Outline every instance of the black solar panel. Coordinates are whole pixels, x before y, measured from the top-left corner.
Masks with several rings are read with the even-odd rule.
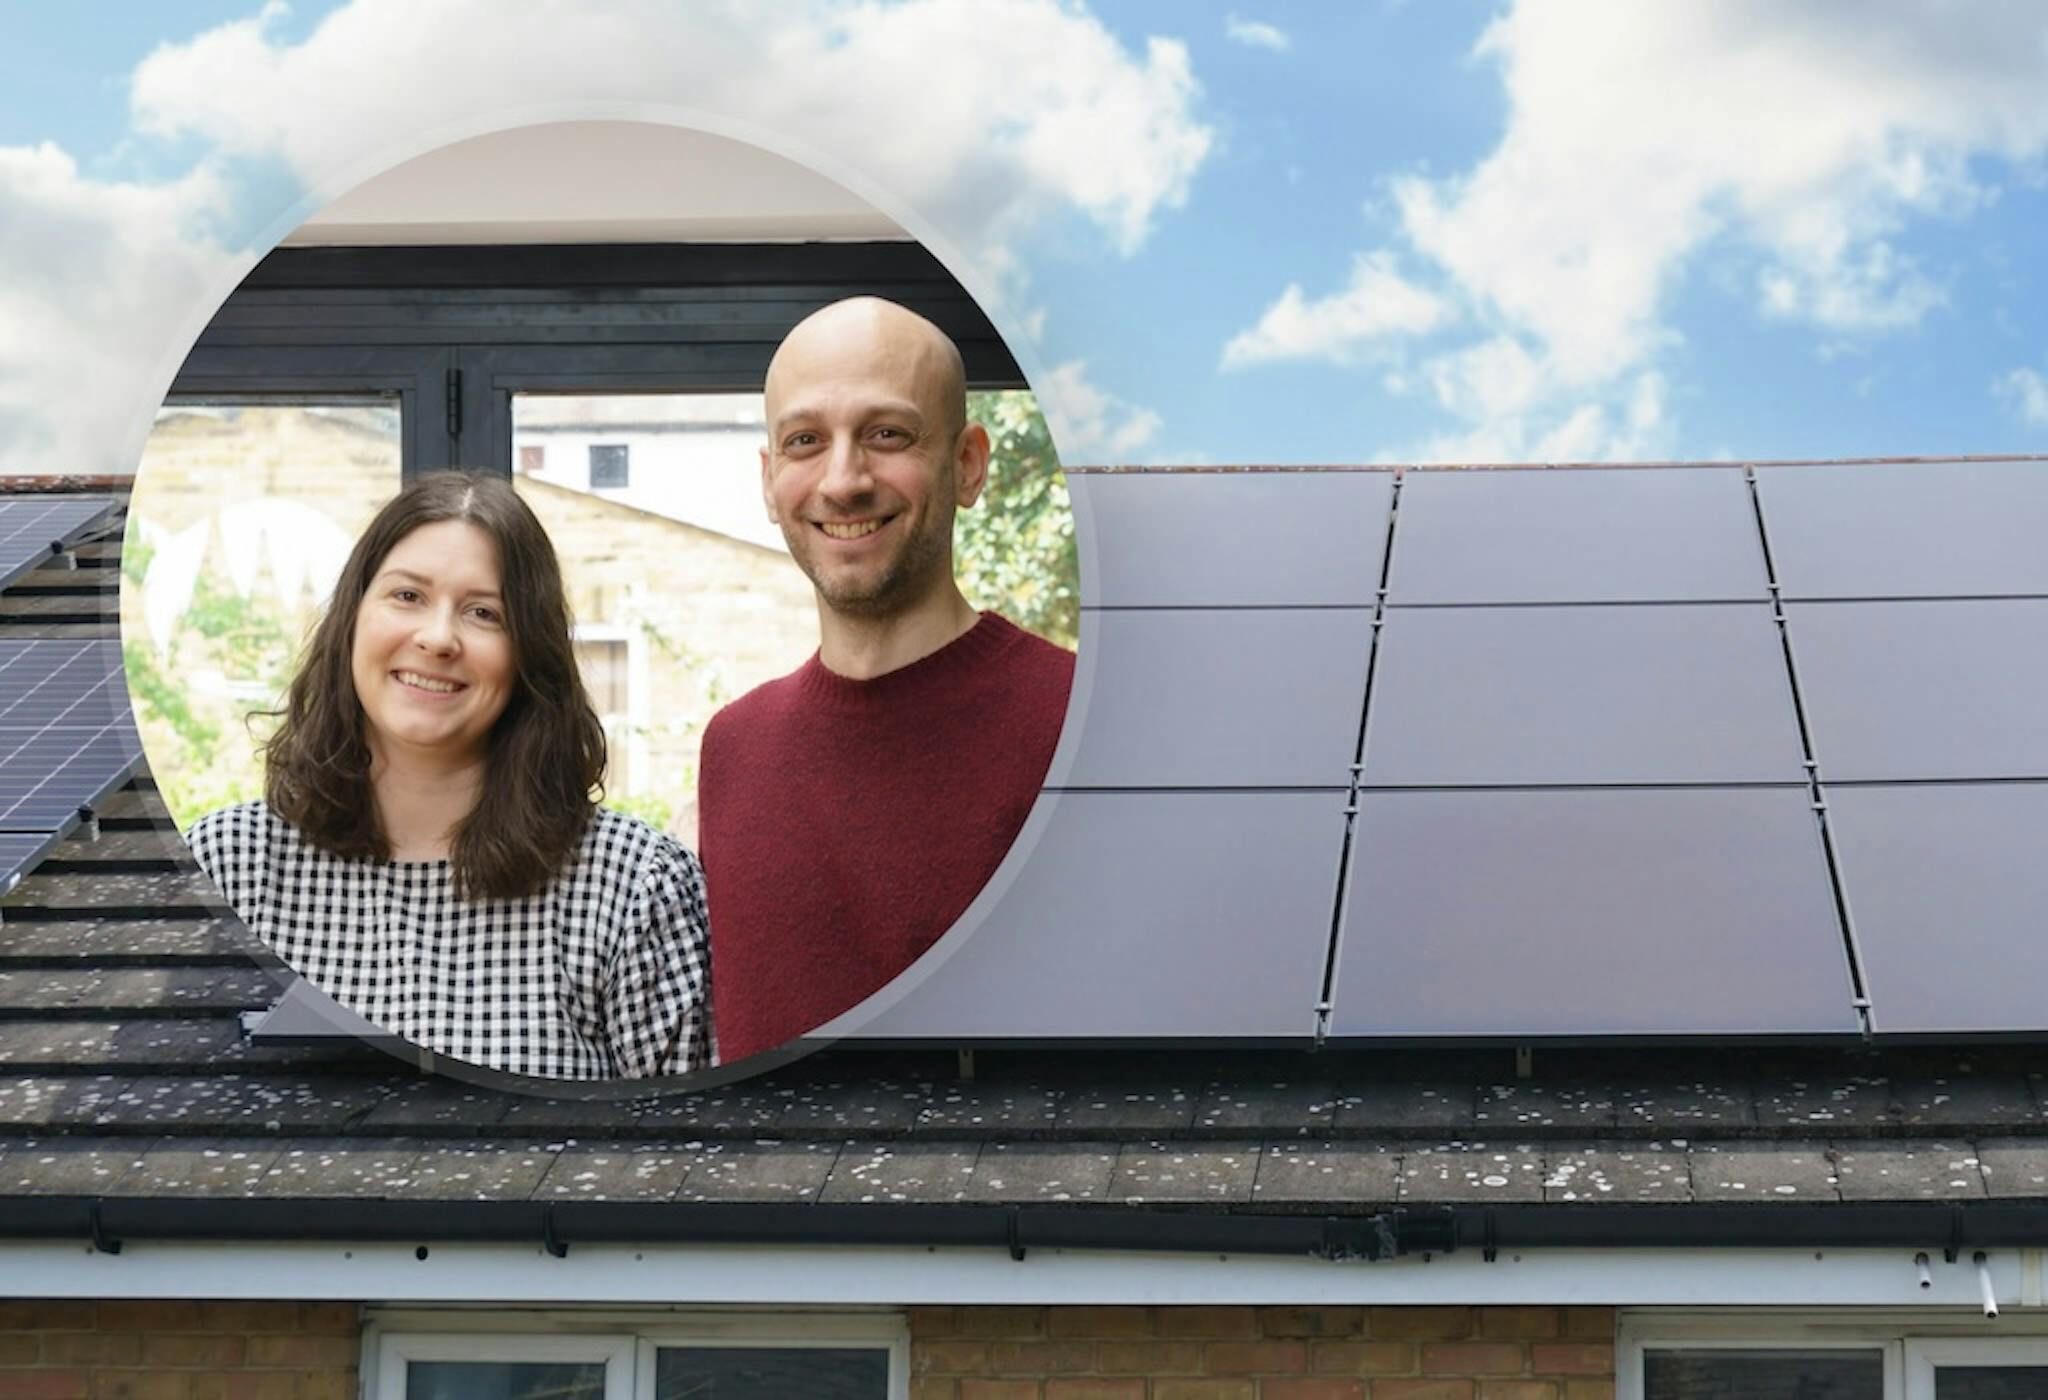
[[[0,641],[0,833],[63,832],[75,825],[81,808],[89,807],[131,778],[143,754],[127,700],[117,640],[98,639]]]
[[[1362,796],[1342,919],[1329,1034],[1335,1038],[1400,1037],[1853,1033],[1858,1028],[1850,973],[1819,829],[1803,788],[1375,792]]]
[[[2048,783],[1928,784],[1837,788],[1830,792],[1831,818],[1871,1000],[1874,1031],[1909,1033],[1975,1033],[2041,1030],[2048,1021],[2048,937],[2044,937],[2044,911],[2048,911],[2048,863],[2041,859],[2041,834],[2048,829]]]
[[[115,508],[113,500],[101,497],[27,497],[0,499],[0,589],[46,563],[55,554],[107,522]]]
[[[1388,588],[1390,603],[1538,603],[1761,600],[1767,596],[1767,575],[1750,492],[1739,469],[1706,467],[1554,471],[1420,471],[1405,475]]]

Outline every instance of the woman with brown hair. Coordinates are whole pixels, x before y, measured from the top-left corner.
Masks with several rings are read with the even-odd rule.
[[[252,929],[295,970],[364,1018],[425,1048],[481,1066],[527,1075],[588,1079],[680,1072],[710,1064],[709,963],[702,877],[696,858],[668,836],[592,800],[605,769],[605,740],[578,673],[558,561],[543,528],[509,483],[496,477],[440,471],[422,477],[384,506],[355,545],[290,687],[278,727],[266,745],[265,799],[211,812],[187,836],[197,861]]]

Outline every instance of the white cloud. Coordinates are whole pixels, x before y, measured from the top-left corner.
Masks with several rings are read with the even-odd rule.
[[[210,167],[161,185],[102,183],[81,177],[73,159],[52,144],[0,149],[0,264],[11,271],[0,279],[0,471],[28,474],[95,474],[133,470],[154,406],[207,313],[209,299],[227,288],[246,259],[222,249],[202,231],[225,197]]]
[[[1356,257],[1349,283],[1341,292],[1311,301],[1297,284],[1290,284],[1253,327],[1234,336],[1225,346],[1220,363],[1225,370],[1270,361],[1319,359],[1343,363],[1392,336],[1425,334],[1447,321],[1450,313],[1445,301],[1402,278],[1388,253],[1379,252]]]
[[[1003,240],[1053,209],[1078,209],[1127,254],[1142,244],[1159,212],[1180,205],[1212,139],[1193,111],[1199,93],[1184,44],[1155,37],[1135,56],[1099,20],[1060,0],[913,0],[888,6],[854,0],[813,0],[772,10],[738,0],[678,6],[667,0],[619,0],[577,7],[571,23],[557,7],[476,0],[355,0],[327,17],[299,44],[277,37],[268,18],[225,26],[151,54],[133,75],[136,122],[159,137],[199,136],[232,153],[281,156],[306,183],[318,188],[380,153],[410,154],[418,133],[535,119],[535,104],[587,99],[704,111],[798,143],[834,169],[861,175],[932,222],[962,249]],[[989,55],[1001,55],[1001,81],[990,81]]]
[[[1035,386],[1057,450],[1066,464],[1110,464],[1138,450],[1154,436],[1162,420],[1152,409],[1127,404],[1089,382],[1085,360],[1072,360],[1052,367]]]
[[[1231,12],[1226,19],[1226,35],[1233,41],[1246,46],[1281,52],[1289,50],[1292,44],[1291,37],[1284,31],[1269,23],[1245,19]]]
[[[2030,424],[2048,426],[2048,377],[2030,368],[2016,368],[1995,379],[1992,386],[1994,394],[2024,421]]]
[[[1673,290],[1708,246],[1755,262],[1756,314],[1863,337],[1909,328],[1944,303],[1946,275],[1899,250],[1901,235],[1914,220],[1964,218],[1996,193],[1984,185],[1987,159],[2023,164],[2048,152],[2048,20],[2029,0],[2002,0],[1961,9],[1897,0],[1864,5],[1784,6],[1761,0],[1672,0],[1651,6],[1518,1],[1485,29],[1474,54],[1499,66],[1508,114],[1498,145],[1471,168],[1445,177],[1406,176],[1391,185],[1399,222],[1396,247],[1421,286],[1453,302],[1483,332],[1470,350],[1507,335],[1541,366],[1535,395],[1511,419],[1469,417],[1465,431],[1537,451],[1543,444],[1636,439],[1633,387],[1679,337],[1669,318]],[[1459,386],[1459,412],[1490,414],[1495,401],[1473,384]],[[1602,433],[1558,430],[1599,417]]]
[[[1134,50],[1070,0],[808,0],[768,9],[739,0],[603,0],[574,7],[493,4],[483,0],[354,0],[329,13],[298,43],[277,32],[284,7],[272,0],[257,15],[157,49],[135,69],[129,89],[136,136],[195,146],[206,153],[194,174],[159,186],[111,184],[81,178],[70,157],[53,147],[0,149],[0,373],[0,465],[19,470],[126,471],[140,447],[148,413],[190,340],[255,251],[228,252],[204,233],[208,221],[238,214],[217,172],[279,162],[307,189],[328,194],[448,139],[565,116],[699,114],[750,130],[886,196],[965,257],[964,277],[1006,304],[1030,305],[1016,245],[1037,225],[1078,214],[1122,254],[1136,251],[1163,212],[1180,206],[1213,138],[1195,112],[1200,96],[1183,44],[1157,38]],[[944,55],[1003,56],[1000,82],[984,61],[947,61]],[[1131,442],[1131,417],[1110,438]]]

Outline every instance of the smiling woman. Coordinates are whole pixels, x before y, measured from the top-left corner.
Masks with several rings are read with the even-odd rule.
[[[544,529],[506,481],[447,471],[427,475],[386,504],[354,547],[292,682],[279,725],[265,748],[265,799],[221,808],[197,822],[188,837],[196,859],[252,929],[295,968],[354,1011],[426,1048],[489,1068],[558,1078],[597,1079],[682,1072],[710,1063],[708,950],[701,871],[688,850],[640,821],[594,805],[606,758],[603,734],[577,671],[560,569]]]

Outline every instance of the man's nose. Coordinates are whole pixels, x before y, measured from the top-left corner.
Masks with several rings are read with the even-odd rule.
[[[863,495],[872,487],[866,453],[856,436],[849,434],[835,439],[831,445],[821,486],[822,492],[829,497],[841,499]]]

